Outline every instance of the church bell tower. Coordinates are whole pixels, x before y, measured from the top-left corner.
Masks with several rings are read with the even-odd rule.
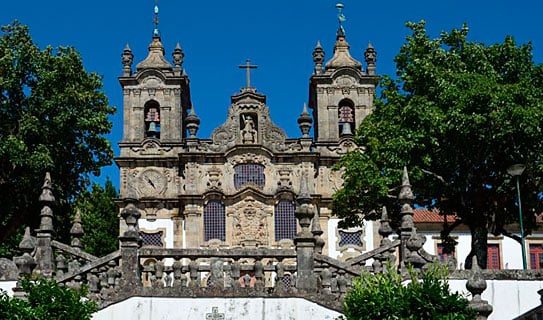
[[[136,198],[145,208],[146,216],[161,215],[176,217],[177,213],[179,189],[178,185],[177,156],[183,149],[183,144],[187,130],[186,125],[191,105],[189,79],[183,68],[184,53],[178,43],[173,51],[171,64],[166,58],[158,26],[158,6],[155,6],[155,24],[147,57],[133,68],[134,56],[128,44],[121,55],[123,64],[122,75],[119,79],[123,92],[123,112],[124,120],[122,140],[119,144],[120,156],[115,159],[121,173],[120,198]]]
[[[343,5],[339,3],[336,7],[339,11],[339,24],[332,58],[324,64],[325,53],[319,41],[313,51],[314,71],[310,79],[309,102],[309,107],[313,109],[315,145],[333,145],[345,139],[352,137],[363,119],[373,110],[373,99],[378,78],[375,73],[376,52],[370,43],[364,53],[367,69],[363,69],[362,63],[353,58],[350,53],[350,47],[346,39],[346,33],[343,24],[345,18],[342,12]]]

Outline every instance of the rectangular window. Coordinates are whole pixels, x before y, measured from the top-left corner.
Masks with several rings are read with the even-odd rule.
[[[543,245],[541,244],[530,244],[529,246],[530,260],[530,269],[543,269]]]
[[[236,190],[246,185],[251,185],[257,187],[261,189],[264,187],[265,183],[264,166],[259,164],[239,164],[234,167],[235,172],[234,179],[234,183]]]
[[[139,232],[141,239],[142,237],[142,245],[145,246],[150,246],[163,247],[162,237],[164,232],[160,231],[155,233],[149,233],[141,231]]]
[[[215,200],[211,200],[204,206],[204,213],[203,217],[204,221],[204,240],[208,241],[212,239],[217,239],[225,242],[225,209],[224,205],[221,201]]]
[[[362,230],[357,231],[353,232],[349,232],[341,230],[338,230],[339,235],[340,239],[339,246],[341,247],[350,245],[353,246],[357,246],[359,247],[363,245],[362,240]]]
[[[275,240],[279,241],[283,239],[294,239],[296,235],[296,228],[297,224],[295,216],[295,206],[293,201],[287,200],[282,200],[276,205],[275,212]]]
[[[499,244],[488,244],[487,253],[487,269],[501,269],[500,252],[500,248]]]
[[[452,259],[455,255],[455,252],[453,248],[453,251],[448,253],[444,252],[444,247],[443,243],[438,243],[437,246],[437,254],[439,258],[440,261],[444,261],[448,258],[451,257]]]

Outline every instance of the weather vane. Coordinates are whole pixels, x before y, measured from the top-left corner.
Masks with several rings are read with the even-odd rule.
[[[158,27],[159,21],[158,17],[159,9],[158,4],[158,0],[155,0],[154,13],[154,23],[155,27],[153,31],[153,35],[156,36],[160,36]]]
[[[342,34],[343,36],[345,33],[345,31],[342,24],[346,21],[346,18],[344,14],[343,13],[344,4],[340,2],[336,4],[336,8],[338,11],[338,16],[339,28],[338,32]]]

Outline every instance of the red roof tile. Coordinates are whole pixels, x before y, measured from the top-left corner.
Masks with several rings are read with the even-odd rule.
[[[413,209],[414,215],[414,222],[417,223],[443,223],[444,219],[444,216],[440,215],[438,209],[433,209],[431,210],[424,208]],[[451,223],[455,221],[457,217],[449,215],[447,217],[447,222]]]

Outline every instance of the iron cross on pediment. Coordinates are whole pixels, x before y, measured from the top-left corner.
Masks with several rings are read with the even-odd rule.
[[[256,69],[259,67],[256,65],[251,65],[251,63],[250,59],[247,59],[245,64],[243,65],[241,65],[237,66],[241,69],[246,69],[246,88],[251,88],[251,80],[250,82],[251,76],[251,69]]]
[[[225,318],[225,317],[224,313],[219,313],[218,311],[218,307],[212,307],[212,312],[206,314],[206,320],[224,320]]]

